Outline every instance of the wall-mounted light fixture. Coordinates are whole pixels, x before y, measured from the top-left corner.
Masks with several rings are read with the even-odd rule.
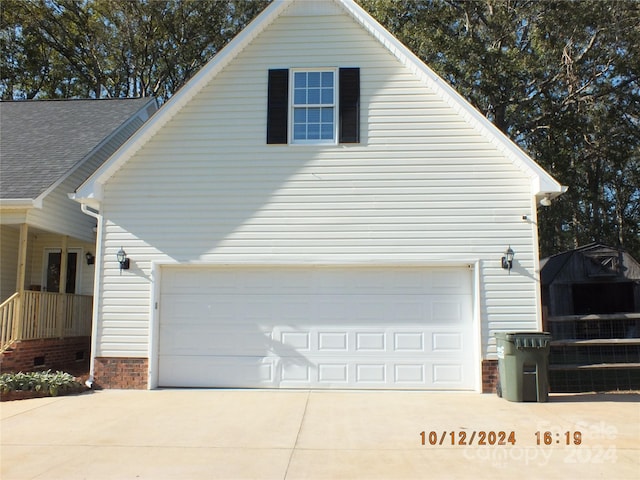
[[[551,199],[549,195],[547,195],[541,199],[539,203],[540,203],[541,206],[547,207],[551,206]]]
[[[95,264],[95,257],[92,253],[88,252],[85,255],[87,265],[91,265]]]
[[[508,269],[509,273],[513,266],[513,260],[515,252],[514,253],[513,249],[509,246],[501,260],[503,270],[504,269]]]
[[[130,267],[130,260],[127,256],[126,252],[124,251],[122,247],[121,248],[117,253],[117,261],[119,262],[120,266],[120,270],[128,270]]]

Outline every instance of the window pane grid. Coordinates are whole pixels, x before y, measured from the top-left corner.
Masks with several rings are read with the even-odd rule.
[[[294,116],[294,139],[299,140],[330,140],[334,138],[334,107],[300,107],[295,109]]]
[[[293,125],[292,132],[293,140],[309,140],[330,141],[334,139],[335,133],[335,86],[334,82],[335,76],[333,71],[313,71],[309,72],[294,72],[293,85]]]

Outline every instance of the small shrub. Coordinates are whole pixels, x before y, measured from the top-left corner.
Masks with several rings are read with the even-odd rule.
[[[83,386],[69,373],[58,371],[53,373],[49,370],[43,372],[9,373],[0,374],[0,392],[6,394],[10,392],[23,391],[31,391],[47,393],[52,396],[57,396],[62,390],[77,389]]]

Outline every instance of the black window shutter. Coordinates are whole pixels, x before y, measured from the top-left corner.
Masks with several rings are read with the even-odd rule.
[[[360,94],[360,68],[340,68],[339,73],[339,143],[360,143],[360,134],[359,130],[360,124],[360,104],[359,100]]]
[[[268,97],[267,120],[267,144],[287,144],[288,112],[288,82],[289,77],[287,69],[270,69],[268,77]]]

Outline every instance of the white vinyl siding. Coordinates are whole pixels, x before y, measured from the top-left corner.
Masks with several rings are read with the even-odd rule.
[[[479,261],[483,354],[493,352],[491,333],[495,330],[538,329],[535,215],[530,179],[374,39],[346,16],[318,16],[313,18],[281,16],[188,104],[105,185],[103,210],[105,221],[105,274],[100,305],[98,356],[149,356],[150,321],[153,316],[152,262],[168,263],[283,264],[460,264]],[[265,144],[267,72],[270,68],[314,68],[329,65],[359,67],[361,82],[361,144],[351,145],[312,146],[301,148]],[[516,251],[511,276],[500,267],[500,259],[508,244]],[[120,273],[115,256],[122,245],[131,259],[131,270]],[[311,56],[307,44],[317,46]]]
[[[96,225],[96,220],[81,212],[79,204],[68,198],[68,193],[73,192],[79,180],[78,176],[74,174],[58,186],[48,195],[44,198],[42,208],[30,208],[27,218],[30,228],[35,228],[51,232],[68,235],[86,241],[91,241],[96,238],[93,229]]]
[[[19,232],[19,228],[3,225],[0,228],[0,303],[1,303],[16,292],[16,282],[18,258]]]

